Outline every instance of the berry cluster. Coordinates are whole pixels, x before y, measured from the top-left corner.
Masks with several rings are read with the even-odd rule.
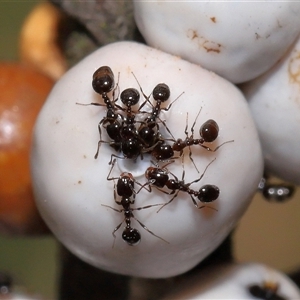
[[[170,88],[164,83],[160,83],[155,86],[150,96],[146,96],[137,79],[133,74],[140,88],[140,92],[134,88],[128,88],[119,93],[112,70],[107,66],[102,66],[93,73],[92,85],[95,92],[101,95],[104,103],[92,103],[80,105],[88,105],[105,106],[106,114],[98,124],[98,129],[100,137],[94,159],[98,157],[101,144],[107,144],[117,153],[112,153],[109,163],[112,167],[106,179],[114,181],[114,199],[116,204],[121,205],[121,210],[108,206],[102,205],[124,214],[124,220],[112,232],[115,239],[115,233],[125,221],[125,226],[122,236],[123,240],[130,245],[135,245],[140,242],[141,236],[138,230],[132,227],[131,223],[132,219],[136,220],[144,229],[161,240],[166,241],[152,232],[134,216],[134,211],[145,209],[155,206],[161,206],[159,210],[171,203],[181,191],[189,194],[195,207],[201,210],[208,203],[215,201],[219,197],[220,191],[216,185],[208,184],[204,185],[198,190],[191,189],[191,185],[200,181],[203,177],[208,167],[215,159],[210,162],[200,177],[188,183],[184,181],[185,173],[184,168],[180,179],[168,169],[169,165],[175,162],[177,158],[182,158],[182,166],[184,166],[184,149],[188,148],[189,157],[199,174],[199,172],[192,157],[191,146],[199,146],[207,151],[215,152],[223,145],[232,141],[228,141],[213,149],[205,144],[215,141],[219,133],[219,128],[217,122],[211,119],[204,122],[199,131],[200,138],[194,139],[194,129],[200,110],[191,128],[191,135],[188,131],[188,113],[186,118],[185,139],[175,138],[168,127],[166,122],[160,118],[160,112],[169,110],[178,97],[166,107],[161,107],[170,97]],[[150,155],[152,164],[145,171],[145,183],[138,182],[131,173],[123,172],[117,177],[110,177],[117,159],[128,159],[136,161],[139,156],[142,160],[145,155]],[[136,208],[131,207],[135,202],[136,195],[143,189],[151,192],[153,188],[165,194],[172,195],[169,201],[163,204],[154,204]],[[140,104],[137,110],[132,109],[139,103],[141,93],[145,100]],[[102,140],[102,131],[106,132],[109,140]],[[169,136],[164,136],[161,129],[162,125]],[[145,105],[151,106],[147,112],[142,109]],[[123,105],[118,104],[119,97]],[[140,186],[138,190],[134,189],[136,185]],[[152,95],[154,103],[149,100]]]

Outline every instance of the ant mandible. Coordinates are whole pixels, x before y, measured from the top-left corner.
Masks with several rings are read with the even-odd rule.
[[[155,234],[151,231],[141,222],[134,216],[133,211],[140,210],[162,205],[163,204],[156,204],[148,205],[143,207],[133,208],[131,206],[135,201],[135,196],[139,193],[142,188],[146,188],[146,185],[142,185],[136,181],[131,173],[124,172],[118,177],[109,177],[115,164],[116,160],[114,160],[110,171],[107,177],[107,180],[113,180],[117,179],[117,185],[114,181],[114,197],[115,203],[122,206],[120,210],[107,205],[102,204],[102,205],[120,213],[124,213],[124,220],[114,229],[112,233],[114,239],[113,248],[115,241],[116,236],[115,233],[120,228],[124,221],[126,225],[124,229],[122,234],[122,238],[127,244],[131,246],[136,245],[141,241],[141,234],[137,229],[133,228],[131,224],[131,220],[133,219],[139,223],[141,227],[154,236],[158,238],[167,243],[167,241],[160,237]],[[139,190],[135,192],[134,185],[136,182],[141,186]],[[121,201],[117,201],[117,194],[121,197]]]
[[[214,159],[207,165],[204,171],[200,177],[193,181],[189,183],[185,183],[184,179],[185,173],[183,162],[182,163],[183,168],[181,180],[166,168],[168,165],[174,162],[174,160],[170,161],[161,167],[159,167],[156,163],[152,162],[156,167],[148,167],[145,173],[145,175],[151,190],[151,186],[155,186],[158,190],[170,195],[174,194],[174,196],[158,210],[158,212],[165,206],[171,203],[178,195],[180,191],[185,192],[189,194],[195,207],[199,210],[207,206],[199,206],[196,201],[194,197],[197,197],[199,201],[206,204],[215,201],[219,197],[220,191],[218,187],[214,185],[208,184],[204,185],[197,191],[190,188],[192,184],[200,181],[203,177],[210,164],[216,160]],[[163,187],[167,187],[172,192],[168,192],[162,189]],[[174,177],[172,178],[168,177],[170,173]],[[215,208],[209,207],[213,209]]]

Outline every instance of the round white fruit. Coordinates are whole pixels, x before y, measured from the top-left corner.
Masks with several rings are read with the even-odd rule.
[[[300,145],[300,75],[300,39],[297,42],[287,55],[278,62],[273,68],[263,75],[252,81],[241,86],[247,99],[259,132],[267,171],[278,177],[296,184],[300,185],[300,157],[299,153]]]
[[[214,267],[198,273],[192,277],[189,277],[187,282],[177,286],[164,300],[171,300],[175,299],[179,300],[187,299],[191,300],[196,299],[264,299],[295,299],[300,299],[300,291],[296,285],[283,273],[265,265],[257,263],[245,263],[243,264],[227,264]],[[271,298],[263,297],[264,294]]]
[[[260,2],[238,1],[226,1],[222,3],[211,1],[139,1],[134,1],[135,19],[138,27],[148,45],[178,56],[213,71],[235,83],[245,82],[254,78],[266,71],[284,54],[297,37],[300,31],[300,2],[283,1],[279,2],[269,1]]]
[[[31,158],[35,194],[38,207],[49,228],[66,247],[85,261],[97,267],[113,272],[142,277],[169,277],[185,272],[196,265],[215,249],[233,229],[249,204],[262,174],[263,162],[258,135],[246,101],[241,92],[232,84],[213,73],[173,56],[141,44],[130,42],[119,42],[104,47],[91,54],[70,70],[58,81],[48,98],[37,120]],[[120,156],[108,143],[101,142],[98,159],[94,158],[99,139],[98,124],[106,114],[106,106],[83,106],[75,103],[103,103],[102,97],[92,89],[92,76],[97,68],[108,65],[114,73],[118,86],[115,91],[115,97],[126,88],[140,88],[134,76],[138,79],[145,95],[150,95],[156,84],[164,82],[169,86],[171,93],[170,99],[164,107],[176,100],[168,111],[161,110],[160,117],[175,137],[186,139],[185,128],[187,119],[189,136],[197,114],[201,111],[194,128],[194,137],[199,139],[199,128],[207,119],[214,119],[219,125],[219,135],[214,143],[205,144],[213,149],[223,144],[215,153],[198,146],[191,146],[192,157],[200,173],[196,171],[186,148],[183,165],[181,157],[166,167],[181,180],[184,168],[186,184],[195,180],[207,169],[201,180],[189,186],[196,191],[204,184],[215,184],[220,190],[220,198],[209,204],[197,203],[204,208],[197,209],[188,193],[180,191],[175,199],[158,212],[159,206],[132,211],[136,219],[130,218],[132,228],[136,228],[141,233],[141,242],[133,248],[122,240],[124,213],[122,206],[115,202],[121,200],[118,195],[114,196],[114,180],[107,180],[107,176],[118,178],[122,172],[131,172],[140,185],[146,183],[145,172],[148,167],[153,166],[151,155],[146,153],[135,163],[128,159],[118,159],[113,169],[109,164],[112,154]],[[151,194],[144,187],[135,197],[134,208],[169,202],[172,196],[153,188]],[[159,127],[168,144],[172,144],[171,136],[160,121]],[[109,141],[105,128],[101,126],[103,141]],[[145,119],[149,114],[139,112],[136,118]],[[147,102],[141,110],[151,110],[151,105]],[[147,100],[141,94],[140,104]],[[111,233],[119,226],[115,233],[115,239]],[[119,99],[116,104],[123,105]],[[136,183],[136,190],[141,187]],[[148,99],[153,102],[152,96]]]

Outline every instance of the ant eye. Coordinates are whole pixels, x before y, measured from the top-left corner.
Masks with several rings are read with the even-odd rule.
[[[133,228],[125,228],[122,234],[122,237],[123,239],[127,244],[132,246],[137,245],[140,241],[141,240],[141,236],[138,230]]]
[[[198,198],[201,202],[206,203],[211,202],[215,200],[219,197],[220,191],[218,187],[214,185],[205,185],[200,188]]]
[[[203,124],[200,129],[200,135],[204,140],[206,142],[213,142],[218,136],[219,131],[219,127],[217,123],[214,120],[210,119]]]
[[[92,84],[93,88],[97,93],[101,94],[110,92],[113,89],[114,85],[114,75],[111,69],[107,66],[102,66],[94,72],[93,77]]]
[[[122,103],[128,107],[135,106],[133,105],[137,104],[140,98],[140,94],[139,93],[136,89],[132,88],[128,88],[123,91],[120,96]]]
[[[157,102],[158,100],[163,102],[169,99],[170,95],[170,91],[169,86],[163,83],[159,83],[153,90],[153,97]]]

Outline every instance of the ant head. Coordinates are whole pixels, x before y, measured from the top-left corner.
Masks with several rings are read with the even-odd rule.
[[[214,120],[210,119],[204,123],[203,124],[200,129],[200,135],[204,140],[206,142],[213,142],[218,136],[219,131],[219,127],[217,123]]]
[[[170,91],[169,86],[163,83],[159,83],[161,84],[156,85],[152,92],[154,100],[159,101],[165,102],[165,101],[169,99],[170,95]]]
[[[97,93],[101,94],[110,92],[113,88],[115,83],[114,82],[114,75],[111,69],[107,66],[102,66],[94,72],[93,77],[92,84],[93,88]]]
[[[218,187],[217,186],[208,184],[203,186],[199,189],[198,199],[202,202],[204,203],[208,203],[213,201],[215,200],[219,197],[220,191]]]
[[[133,193],[134,187],[134,179],[131,173],[123,172],[125,173],[121,173],[117,183],[117,193],[119,196],[126,197],[131,197]]]
[[[140,98],[140,94],[139,94],[138,90],[137,90],[133,88],[128,88],[123,91],[122,92],[120,96],[122,102],[125,106],[129,107],[133,106],[138,103]]]
[[[152,167],[148,167],[145,172],[145,176],[147,180],[150,180],[151,179],[151,175],[156,171],[156,168]]]
[[[136,245],[140,242],[141,238],[141,236],[138,230],[130,227],[126,227],[123,232],[122,235],[123,240],[129,245],[132,246]]]

